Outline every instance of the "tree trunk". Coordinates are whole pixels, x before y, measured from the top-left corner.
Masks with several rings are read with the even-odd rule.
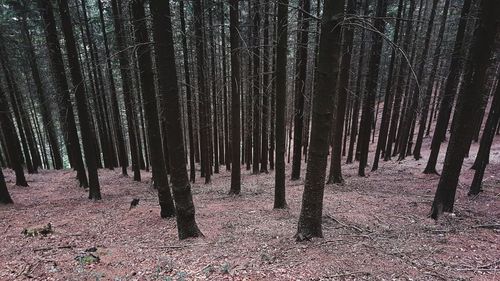
[[[4,175],[2,169],[0,169],[0,204],[12,204],[13,202],[13,201],[8,191],[6,184]]]
[[[240,95],[239,88],[241,83],[240,70],[239,25],[239,0],[230,0],[230,31],[231,65],[231,142],[232,150],[231,154],[232,158],[231,181],[231,187],[229,193],[232,194],[239,194],[241,189],[241,178],[240,149]]]
[[[476,171],[469,191],[469,195],[475,195],[479,194],[482,190],[482,182],[484,174],[485,169],[489,161],[490,150],[492,145],[495,134],[496,126],[500,119],[500,83],[497,83],[496,89],[491,106],[481,139],[479,148],[474,165]]]
[[[465,54],[464,45],[464,40],[468,17],[470,10],[472,0],[464,0],[461,13],[458,30],[456,36],[448,75],[442,100],[441,100],[437,119],[431,144],[431,151],[424,173],[429,174],[437,174],[436,167],[438,157],[441,144],[444,140],[457,90],[460,79],[462,66],[463,67],[462,58]]]
[[[198,88],[200,108],[200,142],[202,159],[201,162],[203,167],[206,185],[211,182],[211,167],[209,155],[210,147],[210,117],[208,108],[210,107],[209,100],[210,92],[206,90],[205,79],[205,62],[204,47],[205,45],[203,37],[203,24],[202,5],[201,0],[196,0],[193,2],[194,16],[194,21],[196,49],[196,60],[198,79]]]
[[[122,84],[122,89],[124,101],[128,131],[129,144],[132,163],[132,168],[134,175],[134,181],[141,181],[138,145],[137,138],[138,131],[136,131],[136,126],[134,122],[136,116],[134,108],[135,106],[135,100],[133,94],[132,77],[130,71],[130,64],[128,54],[124,51],[126,46],[124,30],[121,20],[120,12],[117,0],[112,0],[111,3],[113,15],[116,50],[119,59],[120,69],[120,73]],[[121,158],[122,170],[123,168],[123,163]],[[125,157],[128,160],[127,154]]]
[[[310,0],[301,0],[301,12],[299,12],[298,19],[299,30],[297,36],[296,63],[296,71],[294,107],[293,118],[294,116],[293,133],[293,150],[292,171],[291,180],[298,180],[300,177],[302,158],[302,145],[304,121],[304,100],[307,70],[308,46],[309,21],[310,5]]]
[[[372,35],[373,41],[366,83],[366,95],[363,104],[360,126],[360,134],[359,138],[360,146],[360,160],[358,172],[358,176],[365,176],[365,168],[367,164],[370,139],[371,128],[374,116],[374,110],[380,62],[383,43],[381,35],[375,33]],[[376,19],[374,25],[375,29],[383,35],[385,31],[385,23],[381,18],[386,17],[388,1],[384,0],[377,3]]]
[[[77,107],[83,147],[85,154],[85,159],[89,175],[89,199],[100,200],[101,198],[100,188],[97,169],[97,162],[95,148],[95,144],[92,139],[94,135],[90,126],[90,122],[89,117],[83,79],[74,36],[67,0],[58,0],[62,29],[64,34],[69,66],[74,90]]]
[[[381,152],[385,149],[386,145],[392,106],[393,102],[393,74],[395,69],[396,53],[396,49],[392,48],[391,54],[391,58],[389,66],[388,81],[387,80],[386,90],[384,98],[384,103],[381,122],[377,144],[372,170],[373,171],[377,170]],[[396,20],[395,33],[394,31],[393,43],[398,44],[401,20]],[[401,18],[404,8],[403,4],[404,2],[403,0],[399,0],[397,19]]]
[[[286,208],[285,175],[285,143],[286,141],[285,128],[286,96],[287,88],[286,82],[287,78],[287,74],[288,22],[288,0],[279,0],[276,5],[278,5],[277,35],[276,68],[276,116],[275,127],[276,133],[275,178],[275,185],[274,208],[277,209],[281,209]]]
[[[465,81],[462,101],[457,109],[457,121],[455,129],[452,132],[446,154],[442,174],[440,178],[431,211],[431,218],[436,219],[444,212],[452,212],[454,204],[455,195],[461,169],[463,164],[464,154],[468,141],[467,136],[471,134],[472,130],[473,122],[469,116],[478,114],[485,90],[484,88],[486,75],[486,70],[489,65],[491,56],[494,49],[495,38],[497,34],[497,15],[500,14],[500,2],[493,0],[482,0],[479,9],[479,22],[474,34],[469,56],[469,64],[466,70],[472,73],[472,79]]]
[[[5,139],[6,149],[6,154],[8,155],[12,169],[15,171],[16,179],[16,185],[21,186],[27,187],[28,185],[25,177],[24,172],[22,165],[22,155],[20,143],[13,123],[10,114],[7,98],[1,86],[0,88],[0,128]],[[3,173],[1,177],[0,181],[3,181]],[[2,199],[5,196],[1,196]],[[6,195],[5,200],[7,201]]]
[[[330,172],[327,183],[343,183],[344,181],[342,177],[341,167],[342,151],[342,145],[343,129],[346,112],[346,106],[349,86],[350,68],[352,53],[354,32],[352,28],[345,27],[343,31],[343,56],[341,60],[339,80],[339,84],[337,90],[337,102],[336,111],[334,111],[333,145],[331,159]],[[356,9],[355,4],[356,6],[355,0],[348,0],[346,14],[352,15],[355,14]]]
[[[113,126],[117,142],[119,163],[122,168],[122,174],[127,176],[128,159],[127,154],[120,115],[116,90],[115,83],[113,75],[113,71],[111,63],[111,57],[109,49],[106,31],[104,18],[102,0],[97,0],[98,6],[101,26],[101,30],[103,37],[106,58],[107,72],[109,83],[109,88],[111,100],[111,104],[113,121]]]
[[[297,240],[301,241],[313,237],[322,237],[322,213],[325,178],[329,146],[329,135],[331,131],[332,123],[334,100],[334,92],[336,81],[340,66],[341,36],[341,31],[340,24],[343,18],[344,0],[339,1],[325,1],[321,30],[317,73],[318,77],[318,84],[313,97],[313,110],[310,145],[302,204],[297,233],[295,236]]]
[[[195,152],[193,126],[193,111],[194,97],[192,97],[190,75],[189,65],[188,58],[188,53],[186,29],[185,25],[184,4],[184,0],[179,2],[180,18],[182,34],[183,64],[184,69],[187,105],[188,128],[189,142],[189,149],[190,171],[190,181],[194,183],[196,175],[195,168]]]
[[[133,0],[130,5],[134,30],[135,41],[138,46],[137,50],[141,89],[142,89],[142,96],[146,118],[148,140],[150,147],[150,153],[154,184],[158,191],[159,202],[161,209],[161,218],[171,217],[175,216],[175,209],[174,204],[168,183],[166,165],[162,148],[162,142],[160,132],[160,126],[158,118],[158,112],[151,54],[151,50],[148,44],[150,43],[145,17],[144,4],[143,0]],[[162,87],[159,92],[163,94],[166,89]]]
[[[69,160],[73,167],[77,172],[77,177],[81,186],[88,187],[88,182],[83,160],[72,104],[62,56],[52,5],[48,0],[38,0],[40,13],[44,22],[45,34],[49,57],[50,66],[54,82],[55,88],[58,93],[60,121],[68,152]]]
[[[185,239],[191,237],[203,236],[196,223],[195,218],[195,209],[192,198],[191,188],[186,168],[181,117],[179,97],[179,90],[177,84],[177,77],[176,72],[170,70],[175,69],[175,56],[172,27],[170,16],[170,6],[168,1],[160,0],[150,0],[150,8],[153,20],[153,35],[155,43],[155,51],[158,68],[158,77],[160,88],[160,96],[165,100],[166,108],[166,120],[167,130],[169,134],[167,141],[170,159],[172,189],[175,201],[178,233],[180,239]]]
[[[435,52],[434,54],[433,65],[429,78],[429,81],[426,93],[424,98],[422,107],[421,112],[421,116],[419,125],[419,129],[413,153],[414,158],[418,161],[421,157],[421,149],[427,121],[430,102],[432,94],[434,87],[434,83],[439,65],[439,61],[441,57],[441,50],[446,24],[450,2],[450,0],[446,0],[443,10],[442,15],[441,23],[437,40],[438,40]]]

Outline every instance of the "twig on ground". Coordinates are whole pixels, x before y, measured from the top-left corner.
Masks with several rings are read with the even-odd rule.
[[[340,225],[347,228],[351,228],[359,232],[364,232],[363,229],[362,229],[358,227],[353,225],[349,225],[341,222],[335,218],[330,215],[326,214],[328,215],[324,215],[327,217],[331,219]]]

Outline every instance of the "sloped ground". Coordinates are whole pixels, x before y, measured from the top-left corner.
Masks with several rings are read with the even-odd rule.
[[[174,219],[164,220],[160,218],[156,195],[149,182],[150,173],[143,173],[144,180],[141,184],[119,175],[119,171],[100,170],[103,199],[99,202],[88,201],[86,193],[77,186],[72,171],[47,171],[28,176],[30,188],[12,186],[13,173],[6,171],[12,196],[16,203],[12,206],[0,206],[0,280],[151,280],[190,280],[197,279],[220,280],[500,280],[500,231],[487,226],[500,224],[500,143],[496,142],[492,150],[491,162],[485,175],[484,192],[472,199],[466,195],[474,172],[468,169],[474,159],[466,159],[457,195],[455,213],[441,218],[437,223],[427,218],[439,176],[422,174],[428,152],[424,151],[424,159],[416,161],[410,158],[402,162],[383,162],[379,170],[364,178],[356,177],[357,164],[344,166],[346,185],[326,185],[324,205],[324,238],[297,244],[293,238],[299,213],[303,181],[288,182],[287,197],[289,208],[285,210],[272,210],[274,173],[254,176],[243,170],[243,193],[240,197],[227,196],[231,174],[225,171],[213,177],[213,185],[195,184],[193,189],[198,223],[206,238],[178,241]],[[21,232],[24,228],[44,225],[51,223],[54,232],[46,236],[25,237]],[[99,262],[83,258],[86,249],[90,249]],[[140,198],[139,206],[129,211],[132,198]],[[474,156],[478,148],[475,144],[470,154]]]

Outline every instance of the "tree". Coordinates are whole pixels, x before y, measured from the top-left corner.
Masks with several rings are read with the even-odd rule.
[[[106,67],[109,83],[108,82],[111,101],[111,107],[112,111],[113,125],[115,136],[117,141],[118,155],[119,163],[122,169],[122,174],[127,175],[128,160],[124,137],[122,127],[122,122],[120,116],[118,102],[117,93],[114,80],[113,71],[111,63],[111,57],[109,49],[104,18],[103,7],[102,0],[97,1],[99,11],[99,15],[101,26],[101,31],[103,38],[103,43],[105,51],[106,59]]]
[[[301,11],[298,16],[299,30],[297,36],[296,65],[295,96],[294,101],[293,150],[292,171],[291,180],[297,180],[300,178],[300,173],[302,158],[302,145],[304,121],[304,105],[307,68],[307,63],[309,24],[310,0],[301,0]]]
[[[386,16],[388,1],[386,0],[377,2],[376,15],[374,26],[378,33],[373,33],[373,43],[371,49],[371,54],[370,58],[366,84],[366,94],[363,104],[360,127],[360,134],[359,138],[360,146],[360,160],[358,172],[358,176],[365,176],[365,168],[367,164],[370,139],[370,135],[374,114],[374,110],[378,80],[379,69],[383,44],[383,40],[380,34],[384,34],[385,30],[385,23],[382,18]]]
[[[194,184],[196,175],[195,172],[195,143],[194,139],[195,137],[193,131],[193,110],[194,98],[191,89],[190,74],[188,56],[187,37],[185,24],[184,5],[184,0],[179,2],[180,19],[182,34],[183,66],[184,70],[186,90],[187,110],[188,124],[189,151],[190,169],[190,179]]]
[[[38,99],[39,99],[43,122],[46,129],[48,139],[51,149],[52,147],[53,164],[55,169],[63,169],[63,163],[58,140],[56,134],[56,129],[50,113],[50,106],[47,94],[43,88],[38,65],[38,60],[35,53],[32,39],[27,20],[27,8],[18,4],[14,4],[14,8],[19,16],[20,20],[22,34],[28,56],[30,68]]]
[[[449,70],[442,99],[440,103],[437,119],[431,143],[431,151],[424,173],[429,174],[437,174],[436,166],[441,144],[444,140],[457,90],[459,84],[462,66],[463,66],[462,59],[464,55],[464,41],[467,24],[467,21],[471,6],[471,0],[464,0],[461,12],[458,29],[456,36]]]
[[[13,202],[13,201],[8,191],[6,184],[4,175],[2,169],[0,169],[0,204],[12,204]]]
[[[286,140],[285,129],[285,123],[286,101],[287,53],[288,43],[287,45],[288,35],[288,0],[280,0],[277,2],[278,8],[277,37],[276,66],[275,72],[276,78],[276,89],[275,130],[276,145],[275,162],[275,185],[274,208],[279,209],[286,208],[285,175],[285,144]]]
[[[413,133],[415,126],[415,120],[416,110],[419,106],[419,101],[420,87],[417,86],[413,92],[409,93],[409,98],[406,111],[401,128],[401,136],[399,140],[399,160],[404,160],[411,147],[411,141],[413,137]],[[430,17],[426,32],[422,55],[420,61],[417,72],[417,78],[418,86],[422,84],[424,76],[425,64],[428,55],[431,37],[435,19],[437,7],[439,0],[433,0]],[[417,160],[420,159],[416,157]]]
[[[161,210],[160,214],[162,218],[172,217],[175,216],[175,208],[168,182],[166,167],[162,146],[158,116],[158,111],[156,97],[156,91],[154,82],[153,67],[151,54],[151,50],[148,44],[150,43],[147,27],[144,6],[144,0],[133,0],[129,3],[132,14],[132,21],[134,32],[135,42],[137,46],[138,63],[141,89],[142,89],[142,96],[146,118],[148,139],[150,150],[151,163],[153,172],[153,180],[158,192],[159,202]]]
[[[161,0],[150,0],[150,8],[153,19],[153,35],[155,43],[155,53],[157,56],[158,71],[160,90],[160,94],[165,101],[166,107],[166,124],[169,135],[167,139],[167,143],[169,150],[172,188],[175,201],[177,225],[179,238],[184,239],[191,237],[203,236],[196,223],[195,218],[195,208],[193,203],[190,183],[188,177],[185,160],[185,152],[183,140],[183,132],[182,128],[178,86],[177,85],[177,76],[176,72],[170,70],[175,69],[175,55],[169,2]]]
[[[450,0],[446,0],[443,10],[442,16],[441,23],[438,35],[438,40],[435,52],[434,54],[433,65],[429,78],[429,82],[427,88],[424,98],[420,118],[419,129],[415,146],[413,153],[415,160],[419,160],[421,157],[421,150],[429,109],[431,96],[434,89],[434,83],[437,73],[441,51],[442,43],[444,35],[450,2]]]
[[[377,144],[372,170],[373,171],[377,170],[381,152],[385,149],[387,142],[387,136],[388,132],[392,106],[393,102],[393,78],[394,78],[393,74],[395,69],[396,54],[396,50],[394,47],[391,52],[391,58],[389,66],[388,81],[387,80],[386,90],[384,98],[384,105],[382,115],[382,117]],[[396,19],[396,24],[394,34],[393,42],[398,43],[401,21]],[[404,8],[403,4],[403,0],[399,0],[397,18],[401,18]]]
[[[350,67],[351,62],[354,32],[352,28],[345,27],[343,30],[344,46],[343,56],[341,61],[339,83],[337,90],[337,103],[336,110],[334,113],[333,144],[330,169],[330,172],[327,183],[343,183],[342,173],[341,172],[342,144],[343,128],[346,112],[346,105],[349,85]],[[346,13],[351,15],[355,14],[356,4],[354,0],[348,0]]]
[[[468,143],[467,136],[472,134],[473,128],[473,116],[479,112],[482,98],[485,93],[484,87],[486,75],[486,71],[494,48],[495,37],[498,29],[497,16],[500,12],[500,2],[493,0],[482,0],[479,9],[479,22],[474,33],[473,39],[469,55],[469,62],[465,71],[472,73],[471,79],[465,82],[464,88],[457,112],[457,122],[450,138],[446,154],[442,173],[438,185],[432,206],[431,215],[432,219],[437,219],[444,212],[452,212],[453,210],[456,190],[463,161]]]
[[[241,82],[240,73],[240,59],[239,36],[239,0],[230,0],[230,31],[231,65],[231,150],[232,161],[231,178],[231,187],[229,193],[232,194],[239,194],[241,189],[241,181],[240,146],[241,142],[240,135],[240,91],[239,91]]]
[[[88,181],[84,164],[74,115],[64,63],[56,27],[56,22],[54,16],[52,5],[49,0],[39,0],[38,5],[44,24],[46,44],[47,44],[51,72],[59,100],[58,106],[61,126],[63,130],[69,158],[71,165],[77,172],[77,177],[81,186],[88,187]]]
[[[13,123],[11,118],[10,111],[8,104],[7,98],[1,86],[0,87],[0,128],[5,139],[6,145],[6,153],[10,159],[10,163],[12,167],[15,172],[16,178],[16,185],[21,186],[27,187],[28,185],[25,177],[24,172],[22,165],[22,158],[21,148],[17,134]],[[3,181],[3,174],[1,179]]]
[[[252,1],[254,6],[253,7],[254,12],[253,13],[252,40],[252,57],[253,61],[252,65],[253,69],[252,82],[253,115],[252,124],[253,122],[253,153],[252,170],[253,174],[259,174],[260,170],[259,165],[260,165],[261,149],[261,131],[260,127],[261,123],[260,114],[261,109],[260,78],[260,40],[259,36],[260,22],[260,0]]]
[[[341,31],[340,24],[343,18],[345,0],[340,1],[325,1],[324,10],[322,19],[319,51],[318,58],[318,68],[316,74],[318,77],[318,84],[313,96],[312,122],[310,143],[308,155],[306,176],[301,210],[299,219],[297,232],[295,236],[298,241],[300,241],[314,237],[322,237],[322,214],[324,187],[329,145],[329,133],[331,132],[334,100],[334,88],[331,83],[336,83],[336,78],[340,69]]]
[[[210,183],[211,179],[210,147],[210,122],[211,118],[209,109],[210,105],[209,100],[209,93],[206,88],[205,73],[205,42],[203,38],[203,22],[202,5],[201,0],[193,0],[194,20],[196,50],[196,59],[198,79],[198,93],[200,109],[200,141],[202,160],[201,158],[202,171],[204,174],[206,184]]]
[[[138,141],[138,131],[136,131],[136,126],[135,122],[136,114],[134,109],[135,105],[135,100],[133,95],[132,77],[130,71],[130,63],[128,55],[124,50],[126,45],[125,40],[125,36],[123,26],[121,21],[119,9],[117,1],[121,0],[111,0],[113,16],[115,39],[115,45],[119,60],[121,81],[122,83],[122,92],[124,97],[124,101],[126,116],[128,131],[128,135],[130,151],[132,163],[132,169],[134,173],[134,181],[141,181],[139,154]]]
[[[67,0],[58,0],[61,21],[62,29],[64,34],[69,66],[74,90],[78,114],[86,165],[88,170],[89,188],[89,199],[100,200],[101,198],[100,188],[97,169],[97,161],[96,157],[95,144],[93,141],[94,134],[90,126],[89,116],[83,79],[74,36]]]
[[[488,163],[489,158],[490,150],[495,134],[496,126],[500,119],[500,83],[497,82],[496,90],[493,99],[486,123],[484,128],[482,137],[480,143],[479,151],[478,151],[474,165],[475,172],[471,186],[470,185],[469,195],[477,195],[481,190],[482,185],[482,181],[484,174],[485,169]]]

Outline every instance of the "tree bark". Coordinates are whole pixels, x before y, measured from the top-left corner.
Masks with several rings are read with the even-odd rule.
[[[286,208],[285,173],[285,144],[286,140],[285,129],[286,95],[287,87],[286,83],[287,77],[287,50],[288,46],[287,42],[288,38],[288,0],[279,0],[276,5],[278,5],[277,33],[276,62],[276,116],[275,127],[276,140],[275,169],[275,185],[274,208],[277,209],[281,209]]]
[[[162,149],[162,142],[160,132],[160,126],[158,118],[158,112],[152,62],[151,51],[149,45],[150,41],[147,29],[144,7],[144,0],[131,0],[130,5],[134,30],[135,41],[138,46],[136,51],[138,56],[139,73],[142,92],[142,96],[146,118],[148,140],[150,147],[150,153],[154,184],[158,191],[159,202],[161,209],[160,216],[164,218],[175,216],[175,208],[168,182],[165,159]],[[164,88],[159,90],[163,95]]]
[[[495,38],[497,34],[497,15],[500,14],[500,2],[493,0],[484,0],[480,2],[479,13],[479,22],[475,30],[469,56],[469,64],[465,71],[472,72],[472,79],[465,81],[462,101],[457,109],[457,121],[455,129],[452,132],[446,154],[442,174],[439,181],[431,211],[431,218],[436,219],[444,212],[452,212],[453,210],[456,190],[463,162],[465,149],[467,148],[468,141],[467,136],[472,133],[473,119],[469,117],[479,113],[481,101],[486,92],[483,85],[485,84],[486,70],[489,65],[491,56],[494,49]]]
[[[230,31],[231,65],[231,142],[232,150],[231,154],[232,158],[231,181],[231,187],[229,193],[232,194],[239,194],[241,189],[241,183],[240,144],[241,143],[240,136],[240,86],[241,82],[240,73],[239,23],[239,0],[230,0]]]
[[[203,236],[196,223],[195,218],[195,208],[193,203],[190,183],[188,177],[185,159],[185,151],[184,146],[179,97],[179,90],[177,84],[177,76],[176,72],[170,70],[175,69],[175,55],[172,26],[170,18],[170,6],[168,1],[160,0],[149,0],[153,21],[153,35],[155,43],[155,52],[157,60],[160,90],[160,94],[165,101],[166,107],[166,124],[169,134],[167,141],[169,150],[172,188],[175,202],[177,224],[179,239],[185,239],[191,237]]]
[[[314,237],[322,237],[322,213],[325,178],[329,146],[329,135],[331,131],[332,123],[336,78],[340,69],[341,33],[340,24],[343,18],[344,4],[344,0],[339,1],[325,1],[321,30],[317,73],[318,77],[318,84],[313,97],[313,109],[310,145],[302,204],[297,231],[295,238],[300,241]]]
[[[431,151],[424,173],[429,174],[437,174],[436,167],[438,157],[441,144],[444,140],[457,90],[460,79],[462,67],[463,66],[462,59],[465,55],[464,44],[464,40],[468,17],[470,10],[472,0],[464,0],[460,17],[458,29],[456,36],[448,75],[442,99],[440,103],[438,115],[431,143]]]
[[[89,117],[83,79],[74,36],[67,0],[58,0],[60,14],[63,32],[64,34],[69,66],[74,90],[78,113],[80,127],[83,147],[85,154],[85,159],[89,175],[88,174],[89,184],[89,199],[100,200],[101,198],[100,188],[97,169],[97,162],[95,148],[95,144],[92,139],[94,135],[90,126],[90,122]]]
[[[310,0],[301,0],[301,11],[299,13],[298,20],[299,30],[297,36],[296,63],[296,72],[294,106],[293,143],[293,150],[292,171],[291,180],[298,180],[300,177],[302,158],[302,145],[304,121],[304,99],[307,74],[308,42],[309,24]]]

